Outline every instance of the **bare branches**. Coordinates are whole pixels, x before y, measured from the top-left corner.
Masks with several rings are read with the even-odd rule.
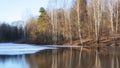
[[[113,19],[114,13],[114,9],[115,3],[114,5],[115,0],[109,0],[108,3],[108,7],[110,15],[109,18],[110,16],[111,27],[112,35],[114,35],[114,26],[113,21],[114,23]]]
[[[81,31],[80,24],[81,26],[80,19],[80,0],[77,0],[77,9],[76,7],[77,12],[77,16],[78,20],[77,19],[78,25],[78,32],[81,43],[82,43],[81,38]]]
[[[118,21],[119,13],[117,12],[119,12],[118,8],[119,10],[119,0],[116,0],[116,35],[118,32]]]
[[[49,6],[50,11],[47,10],[49,17],[49,22],[51,26],[51,29],[48,28],[49,32],[50,30],[52,35],[52,39],[56,45],[59,39],[60,41],[60,38],[58,38],[58,35],[60,35],[60,37],[64,37],[62,39],[63,41],[72,42],[74,40],[78,40],[79,38],[79,41],[82,45],[82,39],[93,37],[95,36],[97,43],[100,40],[101,36],[107,36],[107,37],[115,35],[115,33],[118,34],[119,30],[118,31],[119,21],[119,3],[118,5],[119,0],[90,0],[92,1],[88,4],[85,3],[89,3],[85,1],[87,0],[74,0],[70,1],[75,3],[72,3],[71,4],[69,0],[62,0],[60,4],[59,1],[61,0],[51,0],[50,3],[50,8]],[[88,8],[86,11],[86,7]]]
[[[95,27],[96,41],[99,41],[100,33],[100,25],[102,20],[102,16],[104,9],[103,11],[104,4],[104,0],[93,0],[93,4],[94,16]]]

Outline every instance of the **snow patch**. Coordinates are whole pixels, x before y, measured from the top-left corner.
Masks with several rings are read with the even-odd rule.
[[[27,54],[33,54],[42,50],[51,49],[55,49],[55,48],[43,46],[38,46],[27,44],[22,44],[8,43],[1,43],[0,46],[0,55],[14,55]]]

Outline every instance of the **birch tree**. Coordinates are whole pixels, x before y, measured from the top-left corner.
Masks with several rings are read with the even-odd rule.
[[[83,6],[87,5],[86,4],[86,0],[76,0],[77,6],[76,4],[77,17],[78,29],[78,33],[81,44],[83,44],[82,41],[82,36],[81,27],[82,21],[84,18],[85,17],[81,17],[85,15],[81,15],[84,14],[85,11],[83,10],[87,8]],[[83,22],[84,22],[85,21],[83,21]]]
[[[118,14],[119,10],[118,12],[119,8],[119,0],[116,0],[116,35],[118,32],[118,20],[119,12]]]
[[[100,27],[102,19],[103,9],[104,4],[104,0],[93,0],[93,7],[94,13],[94,17],[95,31],[96,39],[97,43],[99,43],[100,35]]]
[[[56,0],[52,0],[50,1],[51,9],[51,19],[52,31],[52,38],[53,44],[57,44],[57,14],[56,16],[57,12],[57,9],[56,11],[57,5],[57,0],[55,1]]]
[[[110,15],[109,17],[110,19],[111,24],[111,28],[112,36],[113,36],[115,32],[114,31],[114,20],[113,22],[114,17],[113,19],[114,13],[114,4],[115,0],[109,0],[108,3],[108,7]]]
[[[67,32],[68,39],[70,40],[70,44],[72,43],[72,31],[71,31],[71,17],[70,17],[70,11],[67,11],[67,10],[69,10],[70,5],[69,5],[69,0],[64,0],[65,3],[65,5],[64,5],[64,17],[65,17],[65,24],[68,28],[66,28],[67,29],[66,32]],[[67,11],[67,12],[66,11]]]

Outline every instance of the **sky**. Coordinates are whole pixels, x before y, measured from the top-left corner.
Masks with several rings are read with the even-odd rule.
[[[28,18],[30,16],[38,16],[39,15],[39,11],[40,7],[45,7],[46,9],[48,2],[48,0],[0,0],[0,22],[11,22],[20,20],[24,20]]]

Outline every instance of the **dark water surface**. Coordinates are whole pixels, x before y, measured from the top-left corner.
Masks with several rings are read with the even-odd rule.
[[[49,50],[45,50],[38,52],[34,54],[18,55],[0,55],[0,68],[120,68],[119,66],[120,62],[120,55],[118,49],[120,48],[108,48],[109,52],[105,52],[99,51],[101,52],[95,51],[86,51],[82,52],[71,48],[59,48],[61,49],[57,48],[59,49]]]

